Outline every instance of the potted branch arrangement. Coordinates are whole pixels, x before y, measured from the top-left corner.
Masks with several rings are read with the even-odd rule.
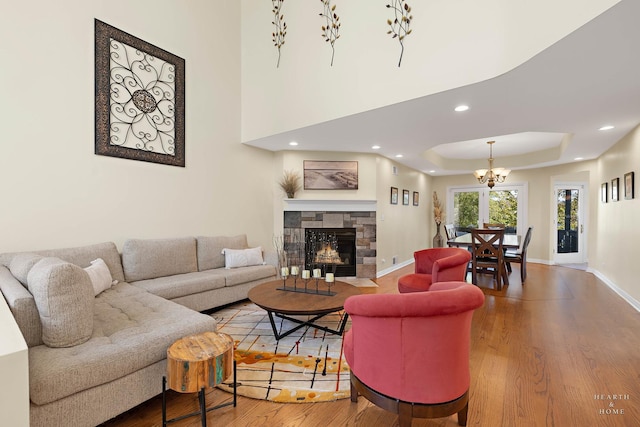
[[[284,172],[284,173],[278,184],[281,188],[286,194],[288,198],[293,199],[296,193],[301,189],[300,180],[300,176],[298,172],[289,170]]]
[[[436,234],[433,239],[433,247],[444,247],[444,239],[441,233],[441,224],[445,214],[441,204],[438,198],[436,190],[433,193],[433,211],[434,219],[437,229]]]

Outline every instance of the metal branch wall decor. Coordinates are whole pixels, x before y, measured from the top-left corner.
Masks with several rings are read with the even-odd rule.
[[[96,129],[95,154],[185,167],[185,63],[183,59],[96,19],[95,24],[95,125]]]
[[[319,15],[324,18],[326,22],[322,27],[322,37],[330,44],[332,52],[331,59],[331,67],[333,64],[335,49],[335,41],[341,36],[338,34],[341,24],[339,18],[335,11],[336,5],[331,6],[331,0],[320,0],[323,4],[324,12]]]
[[[401,47],[400,57],[399,59],[398,66],[400,68],[404,50],[404,40],[411,32],[410,25],[413,18],[411,14],[411,7],[407,4],[405,0],[393,0],[391,4],[387,4],[386,7],[392,10],[394,14],[394,19],[388,19],[387,23],[391,29],[386,34],[392,34],[392,38],[397,38]]]
[[[287,25],[282,14],[282,5],[284,0],[272,0],[274,19],[272,22],[276,30],[272,33],[272,40],[274,44],[278,51],[277,66],[278,69],[279,67],[281,52],[281,48],[285,42],[284,38],[285,38],[287,29]]]

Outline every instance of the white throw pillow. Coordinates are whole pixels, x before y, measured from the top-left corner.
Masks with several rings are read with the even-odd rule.
[[[231,249],[225,248],[221,251],[225,256],[225,268],[228,269],[263,264],[262,251],[261,246],[256,248],[242,249]]]
[[[92,261],[90,266],[83,269],[89,274],[89,276],[94,290],[94,295],[96,296],[105,290],[110,288],[112,285],[117,283],[117,280],[113,280],[108,267],[103,259],[99,258],[93,261]]]

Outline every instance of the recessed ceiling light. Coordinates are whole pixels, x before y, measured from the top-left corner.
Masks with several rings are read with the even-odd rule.
[[[299,144],[295,141],[292,141],[288,143],[290,144],[288,145],[292,146],[296,146]]]
[[[429,173],[434,173],[437,171],[433,170],[430,170]]]
[[[469,109],[469,106],[465,105],[460,105],[456,107],[453,109],[457,112],[461,112],[466,111]]]
[[[375,150],[377,150],[381,148],[379,145],[373,145],[371,148]]]
[[[585,159],[582,157],[578,157],[574,158],[575,161],[579,161]]]
[[[404,156],[402,154],[398,154],[394,156],[397,158],[401,158]]]
[[[610,125],[606,125],[599,128],[600,131],[604,131],[609,130],[614,128],[614,126]]]

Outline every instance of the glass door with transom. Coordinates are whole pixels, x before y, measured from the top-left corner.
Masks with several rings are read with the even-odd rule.
[[[554,262],[558,264],[577,263],[584,263],[583,245],[584,239],[583,213],[582,211],[584,185],[554,185],[554,194],[556,210],[556,233],[554,233]]]
[[[506,186],[495,186],[492,190],[484,186],[462,187],[453,187],[449,189],[447,217],[449,223],[453,222],[458,234],[468,232],[473,228],[482,227],[484,223],[494,223],[505,224],[505,234],[522,234],[527,223],[526,218],[526,196],[527,188],[525,184]]]

